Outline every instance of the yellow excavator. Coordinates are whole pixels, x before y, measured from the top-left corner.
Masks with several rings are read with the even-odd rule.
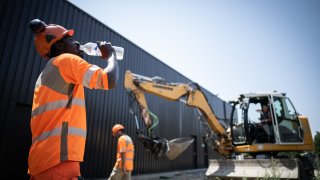
[[[125,75],[125,80],[124,84],[130,99],[130,112],[134,115],[137,129],[137,137],[143,144],[147,151],[151,152],[156,158],[166,158],[172,160],[178,156],[192,143],[192,139],[188,138],[178,138],[170,141],[164,138],[157,136],[152,132],[158,122],[158,118],[148,108],[147,102],[144,93],[147,92],[171,101],[179,101],[197,109],[201,118],[199,119],[205,126],[208,143],[212,145],[213,149],[225,158],[219,159],[211,159],[209,162],[209,167],[206,173],[206,177],[239,178],[260,178],[274,176],[278,178],[287,178],[312,179],[314,176],[314,170],[312,162],[307,154],[314,151],[314,146],[311,132],[307,117],[298,114],[290,100],[284,93],[273,92],[269,93],[257,93],[243,94],[233,101],[229,101],[232,107],[230,118],[226,121],[219,121],[199,85],[195,83],[176,83],[166,82],[162,77],[147,77],[127,71]],[[146,128],[145,134],[139,126],[139,116],[142,120]],[[133,103],[137,104],[138,109],[134,110]],[[292,156],[294,151],[296,155]],[[290,156],[286,155],[290,152]]]

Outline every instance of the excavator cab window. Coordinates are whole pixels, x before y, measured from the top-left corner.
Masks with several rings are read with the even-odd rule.
[[[298,115],[289,99],[285,97],[273,97],[273,99],[274,113],[277,120],[278,127],[280,140],[281,143],[303,142],[303,134],[301,131],[301,126],[300,122],[298,118]]]
[[[233,105],[232,116],[232,128],[233,144],[236,145],[242,145],[247,143],[247,139],[245,125],[245,119],[247,119],[247,114],[246,112],[248,108],[248,101],[245,100],[240,103],[236,104]]]
[[[259,96],[257,97],[248,97],[241,99],[240,103],[234,106],[234,110],[238,113],[236,120],[233,121],[232,126],[233,144],[236,145],[252,144],[257,143],[275,143],[274,132],[274,126],[273,116],[271,115],[270,98],[269,96]]]

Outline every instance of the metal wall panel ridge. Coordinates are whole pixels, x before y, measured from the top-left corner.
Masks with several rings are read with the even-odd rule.
[[[69,29],[75,29],[75,37],[81,44],[89,41],[104,40],[109,41],[115,45],[124,47],[125,51],[124,61],[119,62],[120,70],[120,76],[117,88],[109,91],[85,89],[87,116],[87,137],[84,161],[81,165],[82,176],[92,178],[104,178],[109,176],[115,162],[116,148],[116,140],[112,137],[111,129],[114,124],[121,123],[126,127],[126,132],[133,138],[136,149],[133,174],[151,173],[184,169],[203,168],[207,158],[204,139],[205,134],[203,126],[198,120],[198,114],[196,110],[178,102],[169,102],[163,99],[147,94],[146,96],[151,111],[159,116],[160,122],[155,131],[156,135],[170,139],[183,136],[195,138],[196,143],[174,161],[164,160],[165,159],[156,160],[148,153],[144,149],[142,145],[135,137],[135,125],[133,117],[129,113],[128,106],[129,102],[123,84],[125,71],[129,69],[133,72],[147,76],[159,76],[171,82],[177,82],[188,83],[190,80],[165,64],[138,46],[66,0],[2,0],[0,7],[0,90],[1,105],[0,118],[0,160],[1,166],[0,171],[1,177],[10,177],[10,179],[28,179],[27,170],[28,166],[27,162],[28,154],[31,143],[30,120],[33,93],[36,80],[46,63],[36,52],[33,42],[33,35],[29,28],[30,19],[38,18],[48,23],[59,24]],[[203,89],[219,120],[224,121],[231,110],[230,106],[208,91]],[[97,58],[85,56],[86,61],[104,68],[107,63]],[[214,156],[213,151],[208,149],[210,157]]]

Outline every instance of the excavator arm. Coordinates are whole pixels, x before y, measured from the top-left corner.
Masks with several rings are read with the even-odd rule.
[[[171,101],[180,101],[189,106],[197,108],[205,118],[210,128],[218,137],[213,144],[215,150],[224,155],[228,155],[233,152],[231,141],[230,132],[225,129],[219,122],[216,116],[210,106],[205,95],[196,83],[185,84],[181,83],[171,83],[165,82],[161,77],[155,77],[151,78],[135,74],[127,71],[125,75],[125,87],[128,93],[132,96],[139,106],[141,116],[149,133],[148,136],[138,133],[138,137],[144,144],[146,148],[158,157],[167,157],[168,159],[172,159],[179,155],[177,149],[182,147],[178,146],[174,149],[173,147],[178,144],[171,143],[165,139],[156,137],[152,134],[152,128],[154,128],[154,119],[156,116],[152,114],[148,107],[144,93],[147,92]],[[171,152],[175,152],[175,157],[173,158],[169,156]],[[138,122],[136,122],[138,131],[139,129]],[[156,146],[156,150],[151,148]]]

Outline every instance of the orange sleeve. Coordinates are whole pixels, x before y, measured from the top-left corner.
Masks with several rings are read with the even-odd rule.
[[[108,78],[107,74],[104,70],[97,66],[89,63],[78,56],[71,54],[66,53],[56,57],[56,58],[53,63],[55,65],[59,68],[60,73],[66,82],[76,84],[81,84],[88,88],[93,89],[91,88],[98,89],[103,89],[107,90],[108,88]]]

